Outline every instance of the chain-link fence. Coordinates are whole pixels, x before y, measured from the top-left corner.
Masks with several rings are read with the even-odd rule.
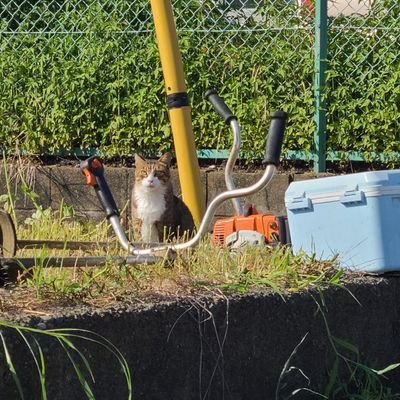
[[[328,135],[331,146],[336,146],[336,150],[347,149],[354,151],[361,150],[367,157],[378,158],[376,152],[381,152],[380,159],[398,160],[399,141],[400,79],[399,51],[400,47],[400,2],[384,0],[366,0],[360,2],[356,13],[352,14],[344,1],[340,13],[331,17],[329,28],[328,110]]]
[[[130,153],[135,149],[163,150],[171,146],[163,93],[162,72],[160,68],[149,1],[143,0],[2,0],[0,7],[0,69],[4,80],[0,90],[0,132],[4,145],[18,144],[25,149],[33,152],[98,146],[112,153]],[[227,148],[230,140],[202,98],[202,92],[210,85],[216,86],[239,117],[244,127],[244,151],[251,155],[261,151],[268,125],[269,110],[284,107],[291,115],[285,148],[293,152],[314,151],[314,67],[317,54],[315,47],[315,0],[174,0],[173,5],[192,107],[197,146],[203,148]],[[396,0],[329,0],[328,5],[328,44],[327,87],[322,90],[326,101],[328,149],[337,152],[358,152],[368,158],[399,151],[399,93],[400,3]]]

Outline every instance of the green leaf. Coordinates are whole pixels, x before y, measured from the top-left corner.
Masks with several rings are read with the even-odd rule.
[[[382,375],[381,376],[387,373],[400,367],[400,363],[396,363],[394,364],[389,365],[385,368],[380,370],[371,369],[378,375]]]
[[[2,332],[0,330],[0,336],[2,341],[3,349],[5,355],[6,361],[8,368],[17,387],[18,392],[21,399],[24,400],[24,396],[22,388],[21,383],[18,376],[11,357],[6,344],[5,339]]]
[[[359,352],[358,348],[354,345],[346,341],[336,337],[332,336],[332,340],[338,345],[343,348],[359,356]]]

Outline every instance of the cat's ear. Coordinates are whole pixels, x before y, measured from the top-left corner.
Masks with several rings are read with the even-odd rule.
[[[137,166],[141,165],[146,162],[145,158],[140,155],[136,153],[135,156],[135,164],[136,168]]]
[[[169,152],[168,152],[163,155],[162,155],[158,161],[159,162],[164,164],[165,166],[166,164],[169,169],[170,165],[172,158],[172,154]]]

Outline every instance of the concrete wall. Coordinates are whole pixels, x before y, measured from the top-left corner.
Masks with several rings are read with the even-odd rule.
[[[46,208],[51,207],[57,210],[62,199],[69,205],[73,206],[75,210],[82,213],[96,222],[105,217],[92,187],[88,187],[78,166],[49,166],[11,165],[7,171],[12,192],[17,198],[16,204],[18,216],[22,219],[31,215],[35,208],[33,203],[22,189],[22,177],[33,191],[38,194],[37,202]],[[294,179],[304,179],[305,175],[295,175],[278,173],[274,177],[269,186],[264,190],[254,195],[247,197],[245,201],[254,203],[260,212],[266,213],[270,212],[276,215],[285,215],[284,200],[284,193],[290,181]],[[110,167],[105,165],[105,175],[119,209],[123,209],[128,204],[126,215],[130,215],[130,195],[132,188],[134,168]],[[201,175],[201,180],[206,198],[208,203],[218,194],[225,190],[224,175],[222,170],[214,170],[210,171],[202,170]],[[263,171],[258,172],[245,172],[235,173],[234,178],[238,187],[254,184],[261,176]],[[222,216],[233,215],[234,212],[230,200],[219,208],[217,215]],[[7,189],[4,168],[0,172],[0,195],[7,193]],[[179,182],[176,170],[173,170],[173,181],[176,194],[180,194]]]
[[[280,296],[267,291],[254,294],[224,296],[220,294],[208,297],[192,296],[167,300],[135,299],[112,309],[62,308],[47,314],[0,316],[43,329],[70,327],[88,329],[103,335],[118,347],[127,360],[132,374],[135,400],[263,400],[286,399],[291,391],[303,387],[324,392],[335,360],[332,344],[328,338],[324,315],[332,335],[354,345],[359,351],[359,361],[378,370],[400,361],[400,326],[399,279],[395,277],[381,278],[368,277],[348,285],[346,289],[331,287],[322,292],[314,291]],[[46,362],[48,398],[54,400],[80,400],[85,398],[68,359],[55,341],[37,336],[42,346]],[[99,346],[77,340],[76,345],[87,357],[95,376],[94,392],[97,400],[127,400],[127,391],[117,363],[109,353]],[[13,330],[2,329],[8,347],[27,399],[39,399],[36,370],[26,346]],[[9,400],[18,399],[16,387],[6,367],[2,351],[0,349],[0,398]],[[397,369],[389,373],[382,383],[400,391],[400,373]],[[305,340],[288,364],[280,385],[279,396],[275,397],[281,373],[295,348],[306,335]],[[357,355],[336,344],[339,352],[356,362]],[[309,392],[303,392],[292,398],[307,400],[320,399]],[[340,371],[346,383],[349,376],[347,367],[342,364]]]

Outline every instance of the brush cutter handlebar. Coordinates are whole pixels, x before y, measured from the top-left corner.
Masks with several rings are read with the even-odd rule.
[[[275,111],[270,114],[271,120],[267,139],[264,158],[263,163],[268,164],[278,165],[280,161],[280,156],[285,128],[288,115],[285,111]]]
[[[221,117],[228,126],[230,124],[232,120],[236,120],[237,118],[231,111],[224,101],[218,94],[216,90],[217,89],[211,88],[204,93],[204,97],[212,104],[215,110]]]
[[[97,156],[93,156],[80,163],[80,167],[82,172],[86,177],[86,183],[89,185],[94,187],[97,196],[106,214],[107,219],[114,215],[119,216],[119,211],[112,194],[106,181],[104,175],[104,167],[101,160]]]
[[[205,92],[204,96],[213,106],[216,112],[221,116],[225,123],[231,126],[233,137],[233,144],[225,168],[225,174],[224,172],[226,187],[229,190],[234,190],[236,187],[233,178],[233,170],[239,155],[241,144],[241,130],[238,121],[224,101],[218,94],[215,88],[210,88]],[[239,198],[231,198],[236,215],[243,215],[243,208]]]

